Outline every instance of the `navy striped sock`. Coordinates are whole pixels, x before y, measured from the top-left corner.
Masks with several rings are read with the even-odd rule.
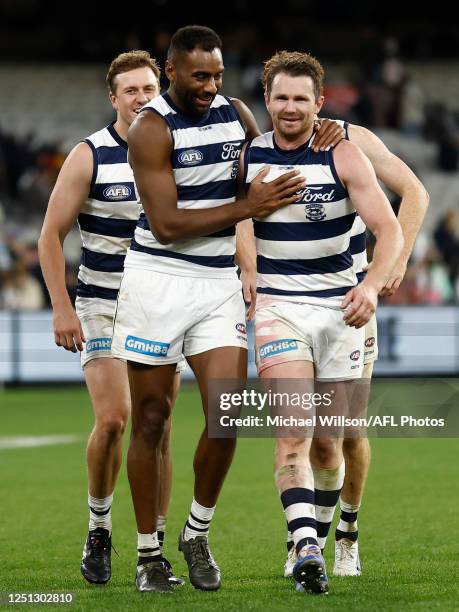
[[[297,555],[303,547],[309,545],[318,545],[317,538],[314,504],[314,492],[309,489],[295,487],[281,492],[281,499],[288,525],[288,529],[292,534]]]
[[[162,550],[164,543],[165,534],[166,522],[166,517],[162,515],[158,515],[156,526],[157,526],[157,531],[159,544]]]
[[[158,540],[157,531],[151,534],[144,534],[138,533],[138,544],[137,548],[138,554],[138,565],[147,564],[145,563],[161,561],[162,559],[161,551]]]
[[[352,505],[347,503],[340,499],[340,507],[341,511],[340,516],[340,520],[335,532],[335,539],[338,540],[345,538],[353,542],[357,541],[358,537],[358,533],[357,518],[360,505]]]
[[[315,512],[317,524],[317,533],[319,546],[323,550],[325,547],[327,539],[344,480],[345,472],[345,465],[343,460],[341,464],[338,468],[332,469],[324,469],[313,466],[315,493]]]
[[[193,498],[190,512],[185,526],[184,535],[185,541],[201,536],[209,537],[208,536],[210,524],[216,507],[208,508],[202,506]]]

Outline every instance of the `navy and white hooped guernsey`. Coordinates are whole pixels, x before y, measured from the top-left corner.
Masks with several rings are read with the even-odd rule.
[[[117,133],[112,124],[84,139],[93,152],[93,173],[88,197],[78,217],[78,221],[82,242],[82,253],[78,276],[77,296],[85,298],[116,300],[121,281],[126,253],[133,236],[139,213],[138,199],[132,170],[127,160],[128,145]]]
[[[362,281],[365,274],[363,271],[368,262],[366,248],[366,227],[361,217],[357,214],[351,231],[350,248],[354,263],[354,270],[357,275],[358,282]],[[334,121],[344,128],[347,140],[349,140],[349,136],[348,131],[349,123],[341,120],[336,120]]]
[[[314,152],[311,146],[314,136],[308,142],[294,150],[286,151],[279,148],[275,142],[272,131],[253,140],[246,151],[244,161],[244,172],[246,188],[260,170],[267,165],[272,166],[267,180],[273,180],[282,173],[295,169],[300,170],[307,182],[300,201],[279,210],[264,219],[254,219],[254,230],[257,246],[257,289],[259,293],[269,295],[273,298],[335,307],[339,307],[343,297],[357,282],[350,246],[351,231],[356,217],[356,212],[335,170],[332,151]]]
[[[220,95],[215,97],[207,114],[198,119],[184,115],[175,105],[167,93],[150,101],[141,111],[154,111],[164,118],[171,132],[173,144],[171,160],[177,191],[177,205],[179,209],[207,209],[234,202],[236,198],[236,185],[239,157],[245,138],[245,130],[238,113],[230,99]],[[210,235],[178,241],[164,245],[159,243],[151,232],[146,216],[142,209],[133,240],[125,262],[125,267],[144,268],[177,275],[216,278],[234,278],[237,272],[234,262],[235,246],[235,228],[231,227]]]

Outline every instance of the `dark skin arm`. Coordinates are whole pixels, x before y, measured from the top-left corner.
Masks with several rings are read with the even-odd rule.
[[[333,120],[327,119],[321,119],[317,118],[314,124],[314,129],[316,133],[312,147],[314,151],[325,151],[329,146],[332,148],[336,146],[339,142],[345,138],[345,129]]]
[[[177,191],[171,164],[172,138],[164,119],[152,112],[147,111],[141,113],[131,126],[128,133],[129,157],[144,210],[153,233],[160,243],[165,244],[216,232],[231,226],[244,219],[254,216],[263,217],[297,200],[296,192],[304,185],[304,180],[294,170],[269,183],[261,183],[269,170],[262,170],[254,181],[246,199],[210,209],[190,210],[177,208]]]

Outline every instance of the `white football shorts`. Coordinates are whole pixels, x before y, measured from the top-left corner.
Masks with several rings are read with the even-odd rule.
[[[86,340],[83,346],[83,350],[80,354],[82,368],[90,361],[97,358],[115,358],[111,349],[112,343],[114,319],[116,308],[116,301],[97,298],[85,298],[77,297],[75,304],[76,312],[80,320]],[[186,362],[182,355],[177,365],[177,374],[186,368]]]
[[[145,269],[125,268],[118,299],[112,347],[113,355],[126,360],[153,365],[177,363],[183,355],[190,356],[220,347],[235,346],[247,349],[247,336],[245,322],[245,308],[239,279],[223,279],[201,278],[173,275]]]
[[[364,328],[358,329],[344,325],[342,310],[308,304],[292,302],[280,302],[258,308],[255,315],[256,364],[259,373],[271,366],[291,361],[309,361],[315,364],[315,378],[322,379],[344,380],[361,377],[363,366]]]
[[[377,360],[378,356],[377,329],[377,325],[376,314],[373,315],[366,325],[365,328],[364,355],[364,365],[373,362]]]

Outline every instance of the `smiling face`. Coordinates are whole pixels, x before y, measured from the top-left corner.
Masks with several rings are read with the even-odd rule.
[[[114,80],[114,86],[115,92],[111,91],[109,95],[113,108],[117,111],[118,121],[129,127],[136,117],[141,108],[160,93],[160,89],[158,80],[152,69],[148,67],[141,67],[125,72],[117,74]]]
[[[205,116],[222,85],[222,77],[224,68],[221,50],[216,47],[209,52],[197,47],[189,52],[178,52],[166,62],[165,72],[171,84],[169,92],[175,104],[187,114],[198,116]]]
[[[320,110],[324,100],[323,96],[316,98],[314,90],[314,82],[310,76],[292,76],[284,72],[278,72],[272,82],[270,93],[265,95],[265,102],[273,123],[275,134],[279,145],[286,144],[299,146],[308,140],[312,134],[313,125],[315,116]]]

